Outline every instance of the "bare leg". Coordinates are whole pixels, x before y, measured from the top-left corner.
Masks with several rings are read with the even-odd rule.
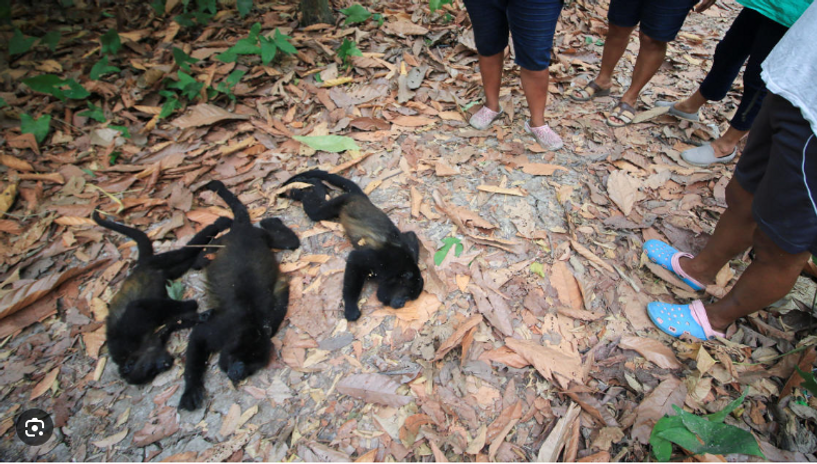
[[[744,131],[738,130],[730,126],[725,133],[716,140],[711,143],[715,153],[715,157],[723,157],[731,155],[739,142],[750,131]]]
[[[546,106],[548,94],[549,76],[549,70],[547,69],[536,71],[521,69],[521,81],[523,90],[527,100],[531,116],[531,121],[530,125],[533,127],[539,127],[545,125],[544,114]],[[486,96],[487,94],[487,86],[486,88]]]
[[[630,88],[621,96],[621,101],[635,107],[637,101],[641,91],[655,74],[664,62],[668,43],[655,40],[642,33],[640,35],[640,47],[634,71]]]
[[[493,111],[499,112],[500,108],[499,103],[499,95],[502,75],[502,71],[504,60],[504,51],[491,56],[479,56],[480,73],[482,78],[486,101],[486,106]]]
[[[686,113],[697,113],[703,105],[709,101],[701,94],[700,88],[695,93],[686,99],[679,102],[675,103],[675,108],[680,111]]]
[[[754,235],[755,258],[738,280],[733,288],[723,299],[706,307],[708,318],[714,330],[723,331],[734,321],[762,309],[784,297],[791,289],[802,269],[804,262],[811,256],[808,251],[793,255],[788,253],[775,244],[761,229],[756,229]]]
[[[604,47],[600,72],[594,82],[603,89],[609,89],[612,85],[612,77],[614,69],[626,50],[631,35],[635,27],[624,28],[610,24],[608,30]]]
[[[716,226],[715,231],[703,250],[692,259],[682,258],[679,263],[684,271],[705,285],[713,283],[718,272],[729,260],[752,246],[754,233],[757,226],[752,215],[752,207],[753,195],[741,187],[739,183],[733,178],[729,183],[726,190],[726,196],[728,207],[721,216]]]

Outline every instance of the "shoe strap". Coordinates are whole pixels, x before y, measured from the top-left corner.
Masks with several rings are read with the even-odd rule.
[[[695,257],[689,253],[679,252],[673,255],[671,259],[671,265],[672,271],[688,281],[701,289],[707,288],[705,286],[693,278],[684,271],[681,266],[679,262],[680,258],[687,258],[691,259]]]
[[[708,340],[713,336],[725,337],[725,333],[713,330],[708,318],[705,307],[701,300],[696,300],[691,303],[690,307],[691,315],[702,328]]]

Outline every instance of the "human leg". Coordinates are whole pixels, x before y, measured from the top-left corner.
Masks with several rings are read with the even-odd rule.
[[[504,58],[504,51],[508,44],[509,29],[506,14],[508,0],[465,0],[464,2],[473,26],[475,41],[479,57],[480,74],[482,79],[486,102],[484,106],[472,119],[472,123],[479,129],[486,129],[500,113],[499,96]]]

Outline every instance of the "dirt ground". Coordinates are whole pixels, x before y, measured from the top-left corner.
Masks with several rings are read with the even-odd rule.
[[[303,56],[287,58],[271,72],[256,64],[247,65],[249,82],[236,88],[237,102],[219,101],[244,119],[181,127],[182,110],[150,129],[151,115],[115,95],[119,88],[139,105],[160,106],[151,88],[139,88],[137,67],[112,80],[94,82],[109,111],[123,115],[135,136],[114,147],[93,142],[99,129],[85,117],[75,130],[56,125],[65,140],[51,139],[37,156],[32,149],[3,146],[6,153],[31,162],[38,172],[59,173],[62,182],[31,178],[19,181],[20,197],[3,227],[2,293],[38,282],[44,289],[30,305],[0,320],[0,454],[4,460],[116,461],[208,460],[377,461],[527,461],[551,457],[597,461],[644,461],[653,458],[647,443],[653,424],[676,404],[697,415],[718,411],[748,388],[746,402],[726,422],[754,433],[767,460],[815,460],[815,418],[794,403],[816,405],[790,380],[797,364],[809,370],[814,358],[812,298],[817,287],[805,277],[779,306],[730,326],[726,341],[673,340],[654,329],[644,310],[649,301],[688,301],[694,294],[655,275],[640,252],[644,240],[660,237],[691,253],[700,250],[725,206],[724,189],[735,165],[701,169],[684,164],[678,153],[713,137],[736,108],[742,81],[724,101],[706,106],[701,124],[684,123],[662,113],[626,128],[612,129],[604,123],[614,97],[578,104],[567,97],[571,84],[588,79],[599,67],[607,3],[580,2],[564,12],[557,33],[547,120],[566,142],[556,153],[543,152],[522,129],[528,111],[511,58],[507,60],[502,103],[508,115],[488,131],[470,129],[461,108],[482,98],[467,17],[457,4],[448,23],[422,3],[379,2],[387,24],[290,32]],[[194,412],[178,410],[188,330],[175,333],[168,344],[176,365],[146,386],[124,384],[108,356],[103,323],[108,302],[127,272],[136,251],[117,235],[88,223],[94,207],[112,214],[125,207],[116,220],[149,230],[157,250],[173,249],[225,210],[222,202],[200,187],[213,178],[222,179],[248,206],[254,219],[278,216],[301,237],[301,249],[276,253],[291,279],[290,314],[274,338],[275,356],[269,367],[234,387],[212,358],[206,375],[206,406]],[[357,182],[403,231],[413,230],[421,237],[425,293],[402,310],[383,307],[367,286],[360,320],[347,323],[342,314],[341,283],[349,244],[336,224],[310,222],[299,205],[275,195],[283,180],[312,167],[331,168],[349,162],[341,173]],[[715,45],[739,10],[738,4],[728,2],[703,14],[692,13],[660,72],[643,93],[641,109],[691,94],[707,72]],[[170,37],[173,44],[192,50],[227,47],[260,20],[265,31],[294,25],[292,4],[262,4],[255,19],[219,18],[230,29]],[[379,55],[355,59],[350,84],[321,88],[309,70],[339,71],[324,49],[336,49],[344,37],[355,38],[361,50]],[[45,446],[27,447],[14,435],[13,418],[34,406],[52,414],[57,431]],[[5,74],[1,95],[13,107],[42,110],[48,101],[18,83],[34,66],[16,61]],[[123,52],[142,62],[173,63],[158,43],[170,20],[130,25],[150,31]],[[352,135],[361,152],[329,153],[298,144],[291,135]],[[399,64],[424,69],[422,85],[402,104]],[[750,261],[749,255],[733,260],[706,297],[721,296]],[[208,308],[204,274],[190,271],[182,280],[186,295]],[[614,96],[627,87],[639,42],[635,36],[617,71]],[[94,46],[81,44],[57,58],[67,71]],[[453,247],[439,265],[434,258],[446,237],[457,237],[464,247],[458,257]],[[426,35],[400,32],[406,21],[427,27]],[[20,125],[4,117],[2,129],[8,141]],[[106,161],[114,148],[123,153],[116,165]],[[5,166],[2,188],[8,184],[15,169]],[[363,58],[385,60],[391,67],[363,62]],[[198,64],[220,76],[230,71]],[[758,459],[737,453],[728,460]]]

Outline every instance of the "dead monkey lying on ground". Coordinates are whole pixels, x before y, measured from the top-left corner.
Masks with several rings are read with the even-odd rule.
[[[311,189],[293,189],[286,193],[289,197],[303,203],[306,214],[315,221],[339,218],[354,248],[347,258],[343,287],[344,310],[346,319],[352,321],[357,320],[360,316],[358,301],[366,279],[372,277],[378,284],[377,297],[383,304],[396,308],[402,308],[407,301],[417,299],[423,290],[424,282],[418,266],[419,244],[417,236],[412,232],[402,233],[382,211],[372,204],[364,192],[353,182],[340,176],[317,170],[313,170],[296,175],[284,183],[303,182],[313,184]],[[346,193],[332,199],[327,200],[327,190],[322,181],[344,189]]]
[[[185,369],[185,389],[180,402],[181,409],[194,410],[201,406],[204,398],[204,376],[210,354],[220,350],[219,365],[234,384],[251,375],[268,364],[272,351],[271,338],[278,329],[286,314],[289,297],[289,285],[270,248],[295,250],[300,244],[298,237],[277,218],[268,218],[261,221],[262,229],[252,226],[247,209],[220,181],[211,181],[204,188],[216,192],[233,211],[234,219],[230,232],[216,241],[224,247],[217,250],[214,260],[206,266],[208,287],[213,308],[211,317],[205,322],[196,326],[190,336]]]
[[[137,244],[139,256],[134,268],[110,303],[107,321],[107,339],[111,358],[119,367],[120,374],[128,383],[141,384],[149,381],[172,366],[174,360],[165,348],[166,342],[175,330],[191,327],[206,317],[206,313],[198,314],[196,300],[175,301],[169,297],[166,287],[167,281],[178,279],[191,267],[202,250],[201,246],[207,245],[217,234],[230,227],[231,219],[222,216],[213,224],[206,227],[194,236],[185,248],[154,255],[151,241],[144,232],[121,224],[102,219],[98,212],[93,212],[93,219],[97,224],[133,239]]]

